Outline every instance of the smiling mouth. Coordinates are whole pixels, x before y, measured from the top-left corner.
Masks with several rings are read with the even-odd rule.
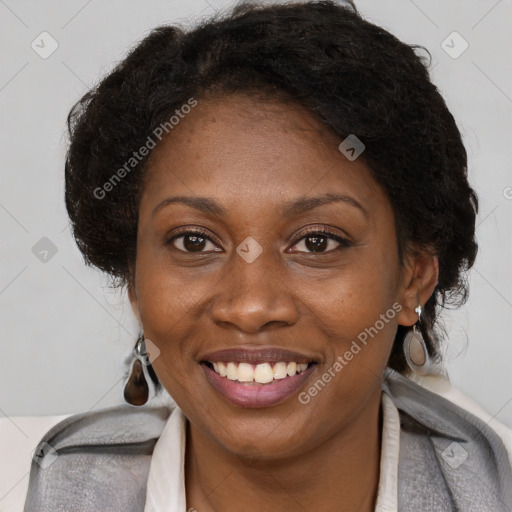
[[[233,361],[225,362],[216,361],[218,362],[203,361],[201,363],[206,365],[218,375],[230,381],[234,381],[241,384],[252,385],[263,385],[268,384],[291,377],[302,374],[316,362],[306,363],[299,363],[292,361],[253,363]]]

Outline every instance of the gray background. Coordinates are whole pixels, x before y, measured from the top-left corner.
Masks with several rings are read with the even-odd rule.
[[[40,415],[79,412],[120,403],[124,364],[136,337],[137,326],[125,296],[109,289],[107,279],[94,269],[85,267],[70,234],[63,199],[63,167],[65,147],[65,119],[71,105],[124,55],[125,51],[156,25],[173,22],[186,23],[229,7],[233,3],[219,0],[124,1],[28,1],[0,0],[0,39],[1,46],[0,93],[1,166],[0,199],[1,249],[0,282],[1,348],[0,369],[0,415]],[[468,150],[471,182],[481,197],[481,211],[478,221],[479,257],[470,277],[471,293],[469,303],[459,311],[445,313],[444,318],[450,341],[445,348],[447,364],[453,383],[501,421],[512,427],[511,333],[512,329],[512,190],[510,120],[512,116],[511,39],[512,1],[508,0],[449,1],[445,0],[360,0],[356,4],[366,18],[386,28],[403,41],[425,45],[433,55],[432,78],[442,92],[461,129]],[[45,30],[58,42],[58,49],[45,60],[30,47]],[[456,30],[469,45],[466,51],[454,59],[441,47],[445,39],[453,52],[460,52],[462,40],[450,35]],[[56,252],[40,253],[50,245]]]

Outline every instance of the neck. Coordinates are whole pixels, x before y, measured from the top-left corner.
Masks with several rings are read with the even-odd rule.
[[[187,438],[185,464],[187,509],[202,512],[233,512],[238,511],[255,512],[296,509],[326,512],[343,511],[374,512],[379,479],[382,420],[379,391],[354,419],[340,431],[309,452],[282,460],[250,460],[238,458],[204,436],[187,421]]]

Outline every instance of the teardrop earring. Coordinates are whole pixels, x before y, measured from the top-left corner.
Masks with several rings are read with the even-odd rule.
[[[135,357],[130,374],[124,386],[124,390],[123,395],[124,399],[128,404],[136,406],[141,406],[148,402],[151,393],[145,373],[149,362],[148,355],[146,352],[144,335],[141,333],[137,341],[133,352]]]
[[[424,340],[416,325],[420,323],[422,308],[420,303],[415,309],[415,311],[418,315],[418,322],[413,327],[412,331],[408,332],[404,339],[403,348],[404,354],[409,368],[415,373],[419,375],[426,375],[430,373],[432,367],[432,363]]]

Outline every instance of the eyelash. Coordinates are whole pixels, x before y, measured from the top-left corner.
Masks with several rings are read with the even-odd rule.
[[[342,237],[338,234],[331,231],[326,228],[312,228],[302,233],[300,237],[293,242],[292,246],[294,246],[304,239],[310,237],[314,235],[323,235],[327,238],[334,240],[340,244],[337,248],[327,251],[316,253],[317,254],[327,254],[339,250],[350,247],[351,245],[350,241],[346,238]],[[312,251],[306,254],[316,254]]]
[[[301,234],[301,236],[293,242],[292,247],[296,245],[305,238],[315,235],[323,235],[339,243],[340,246],[332,250],[315,253],[314,251],[308,252],[305,254],[327,254],[341,249],[350,247],[351,245],[349,240],[325,228],[313,228]],[[213,243],[215,243],[207,233],[199,229],[188,229],[188,230],[180,232],[169,239],[166,243],[166,245],[172,245],[175,240],[188,235],[195,235],[206,239]],[[187,254],[194,254],[194,251],[183,251],[180,249],[176,249]],[[197,251],[199,254],[204,251]]]

